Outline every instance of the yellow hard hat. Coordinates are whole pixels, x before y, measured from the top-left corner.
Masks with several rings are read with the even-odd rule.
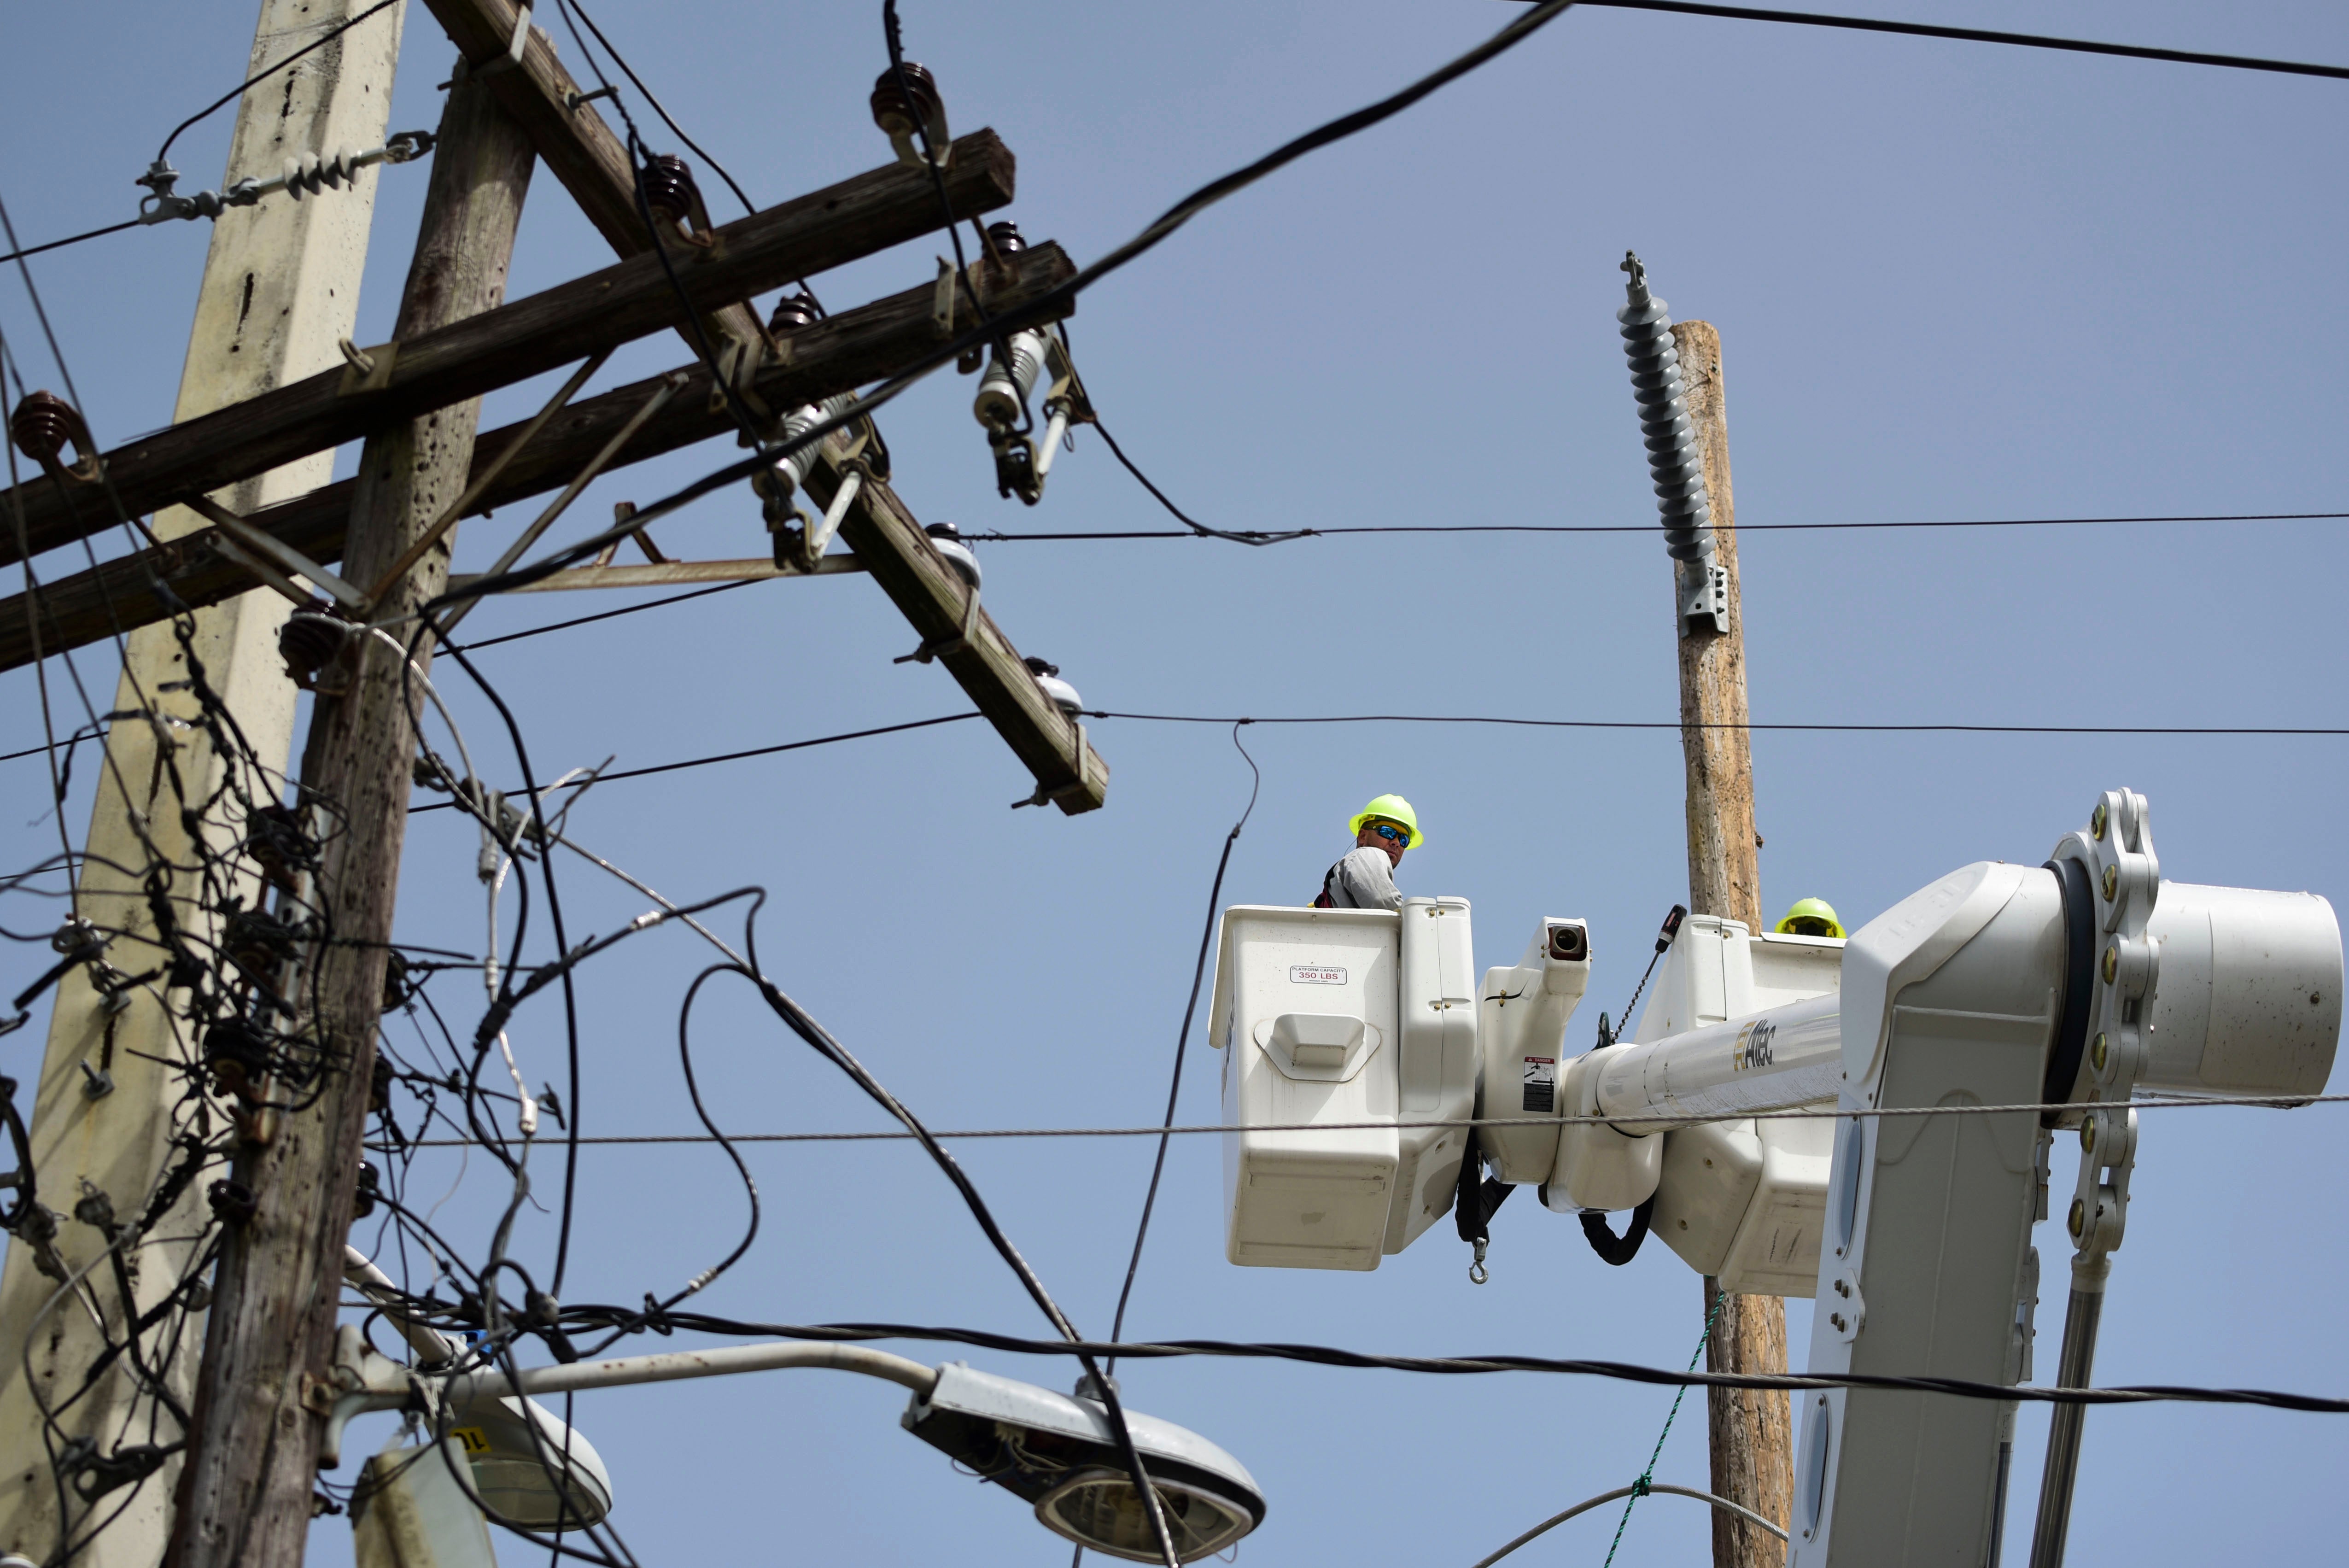
[[[1823,935],[1839,939],[1848,936],[1832,906],[1821,898],[1805,898],[1792,905],[1774,929],[1777,934]],[[1825,931],[1802,929],[1798,922],[1818,922],[1825,926]]]
[[[1398,794],[1387,794],[1374,797],[1349,821],[1349,831],[1358,837],[1365,823],[1376,819],[1384,819],[1397,823],[1411,830],[1406,848],[1419,846],[1423,841],[1413,810],[1409,802]]]

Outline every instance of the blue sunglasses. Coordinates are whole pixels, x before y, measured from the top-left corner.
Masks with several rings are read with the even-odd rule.
[[[1370,824],[1371,830],[1379,836],[1391,842],[1404,844],[1407,848],[1409,835],[1407,831],[1386,823]]]

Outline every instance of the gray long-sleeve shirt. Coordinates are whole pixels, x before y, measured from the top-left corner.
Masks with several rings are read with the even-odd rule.
[[[1385,850],[1368,846],[1357,846],[1331,867],[1325,878],[1325,888],[1336,908],[1375,909],[1400,911],[1403,898],[1392,877],[1392,863]]]

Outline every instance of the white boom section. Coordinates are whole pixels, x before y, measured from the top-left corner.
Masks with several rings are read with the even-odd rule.
[[[1633,1121],[1641,1116],[1741,1117],[1834,1099],[1842,1085],[1841,995],[1831,992],[1740,1020],[1701,1028],[1646,1044],[1618,1046],[1599,1055],[1595,1100],[1600,1114]]]
[[[1982,862],[1951,874],[1881,915],[1852,938],[1844,952],[1841,1109],[1857,1112],[1945,1106],[1958,1115],[1841,1118],[1826,1207],[1809,1370],[1945,1377],[2008,1384],[2030,1381],[2038,1265],[2030,1229],[2044,1213],[2044,1134],[2035,1113],[1963,1114],[1967,1107],[2034,1103],[2074,1071],[2089,1085],[2097,1042],[2082,1043],[2084,991],[2112,985],[2120,957],[2095,924],[2101,901],[2085,878],[2069,896],[2056,870]],[[2313,1094],[2329,1076],[2340,1031],[2343,971],[2339,929],[2329,903],[2314,896],[2163,883],[2147,931],[2160,976],[2146,1009],[2147,1065],[2136,1086],[2180,1095]],[[1993,1560],[2004,1499],[2011,1415],[1997,1404],[1939,1395],[1838,1390],[1805,1397],[1795,1477],[1791,1568],[1875,1568],[1885,1563],[1979,1563]],[[2066,1080],[2054,1097],[2087,1099]]]

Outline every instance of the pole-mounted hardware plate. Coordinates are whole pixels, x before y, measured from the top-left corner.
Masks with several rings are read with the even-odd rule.
[[[337,387],[337,395],[346,397],[381,390],[388,387],[398,347],[395,340],[349,355]]]
[[[1686,637],[1702,629],[1720,636],[1728,632],[1728,590],[1726,568],[1713,560],[1677,564],[1675,576],[1680,596],[1679,617],[1681,635]]]

